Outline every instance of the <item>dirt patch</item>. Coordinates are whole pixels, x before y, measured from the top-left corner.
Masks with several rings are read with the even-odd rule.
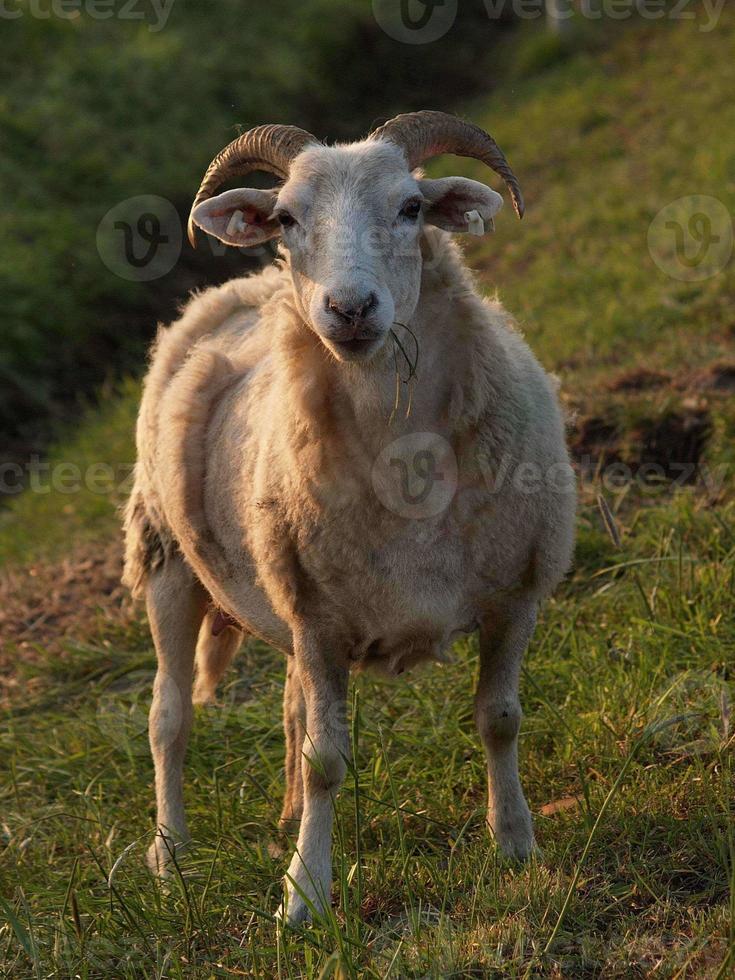
[[[681,407],[657,418],[639,420],[634,426],[625,431],[618,422],[598,416],[579,419],[570,437],[570,449],[581,473],[588,478],[614,465],[620,465],[626,468],[630,476],[646,482],[669,481],[681,485],[695,483],[699,475],[702,458],[712,431],[712,421],[705,408],[689,409]]]
[[[689,387],[699,390],[730,392],[735,391],[735,363],[717,363],[702,371],[698,372],[689,379]]]
[[[665,372],[655,371],[644,368],[639,368],[622,373],[611,380],[607,385],[608,390],[615,392],[636,392],[659,387],[671,383],[671,376]]]
[[[712,431],[712,424],[708,411],[701,409],[668,413],[659,420],[642,422],[631,435],[631,442],[640,445],[640,453],[636,461],[638,471],[645,468],[655,476],[654,471],[661,471],[665,479],[689,483],[696,482],[703,454]]]
[[[102,644],[111,631],[129,624],[133,617],[132,601],[120,583],[122,565],[120,541],[115,540],[106,544],[85,547],[57,563],[38,563],[19,569],[4,569],[0,571],[0,699],[14,686],[13,669],[20,656],[27,663],[49,654],[63,658],[67,655],[66,644],[73,640],[89,645]]]
[[[615,422],[596,416],[578,417],[570,434],[570,450],[575,461],[585,471],[593,470],[621,461],[622,434]]]

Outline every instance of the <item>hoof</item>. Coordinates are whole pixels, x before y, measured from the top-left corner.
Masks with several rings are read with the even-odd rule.
[[[189,848],[189,839],[176,841],[170,836],[165,837],[159,832],[148,849],[146,855],[146,863],[151,873],[162,881],[170,880],[174,871],[174,855],[177,862]]]
[[[517,813],[512,819],[506,815],[501,820],[494,821],[488,820],[488,826],[503,856],[513,861],[524,862],[528,860],[536,850],[536,846],[530,812],[526,808],[524,812]]]
[[[298,855],[294,855],[288,872],[284,880],[284,899],[277,913],[277,918],[289,926],[297,926],[311,921],[314,915],[322,916],[326,914],[330,907],[331,881],[331,873],[327,873],[325,868],[323,874],[308,875]]]
[[[308,903],[288,882],[286,888],[287,896],[280,905],[276,913],[276,919],[287,926],[296,927],[311,923],[314,915],[323,916],[326,912],[326,905],[313,894],[307,896],[309,900]]]

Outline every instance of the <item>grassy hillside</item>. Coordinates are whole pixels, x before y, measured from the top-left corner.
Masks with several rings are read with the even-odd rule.
[[[477,661],[474,641],[457,646],[457,663],[420,673],[407,684],[359,679],[354,696],[355,763],[339,801],[334,919],[299,934],[277,934],[272,918],[286,861],[272,849],[283,781],[280,699],[284,670],[281,658],[257,644],[241,655],[221,694],[222,705],[197,714],[188,765],[187,797],[195,848],[169,893],[158,891],[141,866],[153,823],[151,768],[145,737],[145,714],[154,659],[142,613],[127,607],[116,585],[116,505],[123,496],[137,391],[133,382],[59,444],[53,460],[80,465],[103,461],[115,468],[112,492],[25,494],[0,519],[0,556],[4,561],[0,625],[12,641],[0,656],[6,682],[0,758],[0,961],[7,976],[265,976],[730,977],[734,969],[735,856],[733,757],[735,514],[732,475],[735,428],[735,264],[699,281],[682,279],[672,246],[648,234],[659,211],[682,196],[712,195],[735,215],[735,12],[726,9],[715,32],[703,33],[690,21],[619,25],[604,47],[583,50],[464,109],[494,132],[522,179],[529,209],[522,225],[502,214],[496,235],[471,248],[470,258],[488,292],[497,288],[546,366],[560,374],[570,414],[572,445],[584,475],[576,569],[543,616],[523,674],[522,774],[543,854],[524,869],[501,862],[483,829],[484,763],[470,714]],[[613,513],[619,543],[607,531],[597,502],[601,493]],[[635,478],[618,486],[603,467],[615,463]],[[480,176],[480,168],[452,161],[452,170]],[[524,56],[544,64],[534,38]],[[675,487],[676,464],[690,466]]]

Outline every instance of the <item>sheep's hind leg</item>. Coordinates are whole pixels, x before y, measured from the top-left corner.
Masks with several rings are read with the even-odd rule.
[[[519,859],[526,859],[535,847],[531,815],[521,787],[518,770],[518,736],[522,715],[518,692],[522,658],[535,628],[537,609],[536,599],[521,597],[498,606],[480,624],[480,672],[475,701],[475,720],[486,751],[488,772],[488,807],[487,822],[501,850],[508,856]]]
[[[153,689],[153,699],[149,716],[149,736],[154,765],[157,808],[157,834],[147,856],[149,866],[154,873],[165,876],[174,846],[180,846],[189,840],[183,802],[183,764],[192,718],[192,701],[191,692],[194,657],[198,634],[206,611],[207,595],[179,556],[167,560],[163,568],[152,575],[147,585],[146,596],[148,616],[158,659],[158,666]]]
[[[309,918],[312,906],[321,913],[329,907],[331,891],[331,844],[334,798],[344,779],[349,749],[349,740],[346,717],[346,702],[348,682],[348,665],[326,645],[308,638],[295,641],[295,657],[306,709],[306,731],[303,742],[301,764],[304,804],[297,845],[286,876],[286,897],[279,915],[293,926]]]

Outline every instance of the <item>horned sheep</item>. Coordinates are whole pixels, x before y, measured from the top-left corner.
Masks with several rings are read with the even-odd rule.
[[[517,743],[521,714],[518,692],[521,658],[534,630],[538,606],[566,574],[572,549],[575,497],[555,385],[539,364],[498,301],[480,297],[450,233],[486,231],[502,204],[502,196],[477,181],[456,177],[426,180],[416,168],[433,155],[448,153],[477,158],[503,176],[519,218],[524,206],[519,184],[494,139],[477,127],[444,113],[421,112],[398,116],[357,144],[326,146],[295,126],[261,126],[235,139],[212,161],[193,204],[190,222],[229,245],[246,248],[280,236],[277,265],[194,296],[175,325],[158,331],[138,420],[135,483],[126,511],[126,583],[145,598],[158,661],[149,725],[155,772],[158,833],[149,851],[150,867],[165,875],[175,847],[188,841],[181,775],[194,702],[208,700],[244,636],[257,636],[288,655],[284,702],[286,792],[280,824],[299,833],[280,914],[291,924],[324,910],[330,898],[333,804],[349,758],[345,710],[350,670],[373,666],[396,675],[425,660],[441,659],[458,635],[479,630],[480,667],[474,714],[487,757],[489,826],[503,853],[525,859],[535,846],[531,818],[519,781]],[[243,187],[216,194],[225,182],[255,170],[270,171],[281,181],[272,191]]]

